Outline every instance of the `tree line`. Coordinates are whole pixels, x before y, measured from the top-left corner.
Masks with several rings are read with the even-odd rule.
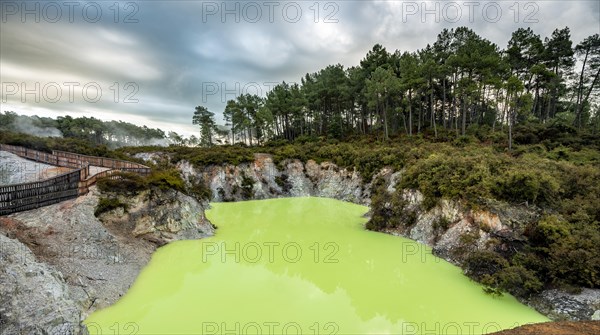
[[[313,73],[307,73],[298,84],[282,82],[267,93],[266,97],[245,94],[227,102],[223,114],[228,132],[216,128],[213,113],[201,105],[195,109],[193,121],[201,130],[199,144],[206,146],[212,145],[216,136],[227,136],[230,143],[241,142],[249,145],[260,144],[272,139],[284,139],[290,141],[302,136],[321,136],[340,139],[355,135],[366,134],[375,135],[387,140],[391,136],[403,133],[410,136],[423,133],[436,137],[440,131],[464,135],[470,127],[485,127],[493,131],[505,131],[510,147],[512,143],[512,131],[515,124],[530,122],[544,124],[551,122],[560,122],[594,134],[600,129],[600,103],[598,95],[600,84],[600,38],[598,34],[587,37],[577,45],[573,45],[568,27],[557,29],[550,36],[543,39],[530,28],[520,28],[513,32],[507,46],[503,49],[466,27],[442,30],[434,43],[414,52],[390,51],[377,43],[356,66],[345,68],[341,64],[332,65]]]
[[[138,126],[124,121],[104,121],[91,117],[82,117],[60,116],[56,118],[20,115],[11,111],[0,112],[0,131],[7,131],[43,137],[60,137],[84,140],[96,145],[106,145],[111,148],[127,146],[156,145],[198,145],[199,141],[196,136],[185,138],[175,132],[166,133],[159,129],[149,128],[145,126]]]

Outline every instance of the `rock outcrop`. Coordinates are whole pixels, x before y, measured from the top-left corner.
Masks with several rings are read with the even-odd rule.
[[[72,295],[61,274],[52,267],[48,265],[37,261],[31,250],[18,241],[0,234],[0,334],[81,334],[82,329],[79,324],[81,312],[79,307]]]
[[[583,320],[589,320],[600,321],[600,290],[594,290],[585,288],[579,293],[570,293],[554,289],[545,291],[532,299],[530,303],[539,311],[543,314],[554,320],[572,320],[576,321]]]
[[[595,335],[600,333],[600,321],[593,321],[575,322],[564,321],[560,322],[549,322],[525,325],[519,327],[490,334],[491,335],[538,335],[542,334],[561,335]]]
[[[117,196],[121,202],[129,205],[127,210],[120,208],[100,215],[99,219],[103,222],[105,226],[115,230],[121,230],[123,234],[130,234],[134,236],[154,243],[160,246],[173,241],[179,240],[198,239],[214,235],[214,228],[204,215],[204,210],[209,206],[205,203],[201,203],[189,196],[173,190],[161,191],[147,190],[134,197]]]
[[[368,205],[370,201],[370,195],[361,176],[357,171],[340,168],[336,165],[328,162],[319,164],[312,160],[304,163],[298,160],[286,160],[280,168],[274,162],[270,155],[256,153],[254,162],[237,165],[208,166],[198,170],[186,161],[179,162],[177,167],[182,173],[185,179],[201,178],[212,191],[212,201],[236,201],[252,199],[264,199],[282,197],[291,197],[312,196],[332,198],[362,204]]]
[[[213,234],[213,227],[204,217],[204,209],[206,205],[176,191],[148,191],[127,200],[131,205],[129,213],[119,213],[119,209],[103,214],[98,219],[93,215],[100,195],[94,186],[87,195],[57,204],[0,218],[1,257],[0,280],[0,330],[0,334],[70,334],[79,330],[79,323],[95,310],[112,305],[128,290],[157,247],[173,240],[202,238]],[[25,250],[17,254],[10,250]],[[70,326],[71,332],[63,331]]]

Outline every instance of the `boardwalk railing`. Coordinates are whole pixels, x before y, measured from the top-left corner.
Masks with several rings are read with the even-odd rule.
[[[17,146],[0,144],[0,150],[10,152],[24,158],[51,165],[70,168],[75,170],[45,180],[4,186],[0,186],[0,215],[6,215],[17,212],[36,208],[56,203],[88,193],[91,186],[95,184],[98,178],[105,177],[120,171],[126,171],[146,175],[150,173],[150,168],[141,164],[121,160],[76,154],[62,151],[55,151],[48,153]],[[90,165],[109,169],[90,176]]]

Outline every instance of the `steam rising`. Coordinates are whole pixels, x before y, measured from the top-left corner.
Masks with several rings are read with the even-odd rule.
[[[55,119],[44,117],[19,115],[13,112],[0,112],[0,131],[7,131],[26,134],[41,137],[59,137],[80,139],[88,141],[97,145],[106,145],[112,148],[127,146],[167,146],[171,144],[183,145],[188,141],[176,133],[172,132],[167,137],[164,131],[121,121],[104,121],[94,118],[83,117],[75,118],[68,116]]]
[[[61,131],[54,127],[40,127],[36,126],[30,118],[18,117],[14,122],[12,126],[15,131],[21,133],[41,137],[62,137]]]

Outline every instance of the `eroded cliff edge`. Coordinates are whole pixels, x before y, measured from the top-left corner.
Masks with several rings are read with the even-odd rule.
[[[157,247],[174,240],[200,238],[214,234],[214,228],[203,216],[207,204],[175,191],[150,190],[123,200],[129,204],[127,214],[120,208],[95,217],[94,212],[101,195],[94,186],[88,195],[57,204],[0,218],[0,334],[80,334],[84,330],[80,324],[90,313],[113,304],[128,290]]]

